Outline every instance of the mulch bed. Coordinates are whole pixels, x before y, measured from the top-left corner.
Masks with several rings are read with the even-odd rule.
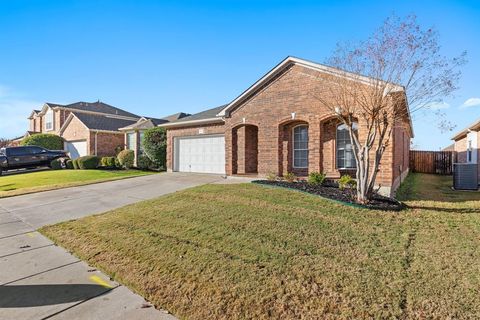
[[[404,204],[394,199],[377,194],[374,195],[368,204],[358,204],[355,200],[356,191],[351,189],[340,190],[335,182],[331,181],[327,181],[322,185],[313,185],[309,184],[305,181],[292,182],[282,181],[258,180],[252,182],[253,183],[298,190],[312,194],[317,195],[344,203],[361,207],[368,209],[380,210],[397,211],[403,210],[406,206]]]

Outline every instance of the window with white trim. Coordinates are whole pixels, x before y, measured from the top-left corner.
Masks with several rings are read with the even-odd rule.
[[[128,150],[135,150],[135,134],[134,132],[132,133],[127,133],[126,140],[126,145]]]
[[[54,115],[53,110],[49,108],[46,113],[45,116],[45,129],[46,131],[50,131],[54,129]]]
[[[342,125],[337,126],[336,138],[337,168],[340,169],[356,169],[356,163],[355,158],[353,152],[353,147],[347,126],[344,124],[340,124]],[[352,127],[356,134],[358,127],[357,123],[354,123]]]
[[[473,158],[473,156],[472,141],[470,140],[468,141],[467,156],[467,162],[472,162]]]
[[[308,125],[302,125],[294,127],[293,132],[293,168],[308,168]]]

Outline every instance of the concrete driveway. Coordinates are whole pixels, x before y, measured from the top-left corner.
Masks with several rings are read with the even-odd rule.
[[[128,289],[109,279],[109,277],[89,266],[35,231],[41,226],[99,213],[139,201],[156,197],[191,187],[209,183],[221,183],[223,179],[219,176],[194,174],[166,173],[160,174],[27,195],[3,199],[0,199],[0,319],[6,319],[167,319],[176,319],[166,312],[155,309],[142,298]]]

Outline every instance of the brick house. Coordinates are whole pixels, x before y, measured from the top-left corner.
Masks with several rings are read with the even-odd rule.
[[[319,77],[339,76],[339,70],[301,59],[288,57],[230,103],[167,123],[159,125],[167,129],[167,171],[198,172],[224,174],[228,176],[238,175],[264,176],[270,173],[281,175],[291,171],[300,177],[314,171],[326,173],[328,178],[337,178],[346,173],[354,174],[356,166],[346,128],[341,124],[333,113],[321,105],[314,95],[320,93],[318,83]],[[383,157],[377,181],[383,193],[392,194],[408,172],[410,140],[414,136],[406,101],[404,107],[406,117],[396,120],[391,139]],[[362,124],[359,120],[357,127],[360,140],[362,138]],[[401,94],[406,95],[401,87]]]
[[[19,145],[24,138],[39,133],[49,133],[61,136],[65,141],[65,148],[69,153],[72,159],[86,155],[109,156],[115,155],[118,150],[129,149],[135,150],[136,159],[141,152],[141,138],[144,130],[158,125],[179,119],[189,114],[179,113],[161,119],[141,117],[137,115],[102,102],[79,102],[65,105],[50,103],[45,103],[41,110],[33,110],[28,118],[30,122],[29,129],[26,134],[13,140],[11,146]]]
[[[134,163],[135,167],[137,165],[138,159],[143,153],[143,148],[141,142],[143,138],[145,130],[173,121],[175,121],[190,115],[190,114],[180,112],[160,119],[156,118],[152,118],[142,117],[136,122],[125,127],[118,128],[118,130],[124,133],[124,138],[125,148],[130,150],[134,150],[135,154]]]
[[[457,163],[475,163],[479,166],[478,170],[480,179],[480,119],[479,119],[467,127],[455,134],[452,138],[454,142],[454,149],[457,153]]]

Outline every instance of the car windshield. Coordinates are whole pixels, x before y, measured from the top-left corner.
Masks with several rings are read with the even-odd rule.
[[[1,148],[0,150],[0,154],[3,155],[5,155],[5,148]]]

